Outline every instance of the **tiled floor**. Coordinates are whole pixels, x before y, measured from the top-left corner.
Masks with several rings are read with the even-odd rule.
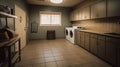
[[[22,51],[22,61],[17,63],[16,66],[17,67],[111,67],[110,65],[101,60],[95,56],[91,54],[83,49],[76,45],[71,44],[71,43],[64,39],[58,39],[54,40],[35,40],[30,42]]]

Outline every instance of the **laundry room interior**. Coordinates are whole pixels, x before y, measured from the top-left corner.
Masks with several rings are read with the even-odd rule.
[[[0,0],[0,67],[120,67],[120,8],[119,3],[120,5],[120,0],[73,0],[75,1],[69,0]]]

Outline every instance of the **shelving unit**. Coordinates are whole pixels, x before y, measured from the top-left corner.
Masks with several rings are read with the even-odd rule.
[[[21,37],[17,36],[9,40],[4,42],[0,42],[0,54],[2,52],[4,54],[1,54],[0,55],[1,58],[1,55],[2,55],[3,58],[1,62],[0,60],[0,67],[14,67],[14,65],[16,62],[21,60],[21,48],[20,44],[21,46],[20,38]],[[18,17],[14,15],[13,15],[3,12],[0,11],[0,18],[5,18],[6,22],[6,27],[8,27],[8,19],[6,18],[13,18],[14,19]],[[16,51],[16,45],[18,49]],[[18,43],[17,45],[15,44]]]
[[[0,17],[7,17],[12,18],[16,18],[18,17],[4,12],[1,12],[0,10]]]
[[[21,60],[21,51],[20,48],[21,46],[20,47],[21,43],[20,43],[20,37],[17,36],[17,37],[15,37],[8,41],[5,41],[5,42],[0,42],[0,44],[3,46],[0,46],[1,49],[5,49],[5,52],[7,52],[7,54],[5,54],[5,57],[7,55],[6,59],[4,61],[3,63],[2,62],[0,67],[3,67],[4,66],[7,65],[7,67],[14,67],[14,65],[16,62]],[[18,47],[18,50],[15,49],[15,43],[18,42],[17,47]],[[13,48],[14,47],[14,48]],[[12,48],[13,48],[13,49]]]

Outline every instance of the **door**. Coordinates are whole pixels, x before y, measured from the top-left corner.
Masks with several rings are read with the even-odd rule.
[[[103,59],[105,59],[105,36],[99,35],[98,36],[98,56]]]
[[[97,34],[91,34],[90,43],[90,51],[96,55],[97,55],[98,52],[97,47],[98,47],[97,44]]]
[[[90,7],[84,7],[82,10],[82,20],[90,19]]]
[[[85,33],[85,49],[88,50],[90,49],[90,44],[89,46],[90,42],[90,34],[89,33]]]
[[[77,45],[80,45],[80,33],[78,29],[77,32]]]
[[[21,39],[21,50],[24,46],[25,48],[26,42],[26,31],[27,33],[26,28],[26,14],[24,10],[17,5],[15,5],[15,14],[17,17],[17,19],[15,19],[15,30],[19,35]]]
[[[104,1],[101,1],[92,5],[91,8],[91,19],[99,18],[103,18],[106,17],[106,0],[102,0]]]
[[[84,32],[80,32],[80,46],[84,48]]]
[[[110,37],[106,37],[106,61],[107,61],[113,65],[115,67],[116,67],[117,62],[116,64],[117,60],[117,45],[116,47],[117,44],[113,41],[117,41],[118,40]]]
[[[119,16],[120,16],[120,5],[119,7],[120,3],[120,0],[107,0],[107,5],[108,3],[107,8],[108,13],[107,11],[108,14],[108,17]]]

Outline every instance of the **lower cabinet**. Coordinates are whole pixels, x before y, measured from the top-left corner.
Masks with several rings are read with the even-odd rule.
[[[84,47],[86,50],[90,50],[90,42],[89,44],[90,40],[90,34],[88,33],[83,34],[85,35],[85,40]]]
[[[85,42],[84,37],[84,32],[80,32],[80,46],[84,48],[84,42],[85,44],[84,40]]]
[[[96,50],[98,49],[97,46],[97,35],[93,34],[91,34],[90,39],[90,50],[93,54],[97,55],[98,51]]]
[[[77,35],[76,33],[77,37],[76,36],[77,39],[77,43],[76,41],[77,45],[80,45],[80,33],[77,29],[76,31]]]
[[[115,41],[117,40],[115,39],[110,37],[106,37],[106,61],[107,61],[113,65],[114,67],[118,67],[116,66],[117,64],[117,45],[116,47],[117,43]]]
[[[117,64],[117,67],[120,67],[120,46],[118,49],[118,53],[117,51],[118,55]]]
[[[80,46],[85,49],[97,56],[101,58],[106,61],[112,65],[112,67],[120,67],[120,38],[113,37],[106,35],[91,33],[90,32],[78,31],[80,32],[76,34],[79,35],[76,37],[81,37],[76,39],[79,39]]]
[[[105,36],[99,35],[98,36],[98,56],[103,59],[105,59]]]

